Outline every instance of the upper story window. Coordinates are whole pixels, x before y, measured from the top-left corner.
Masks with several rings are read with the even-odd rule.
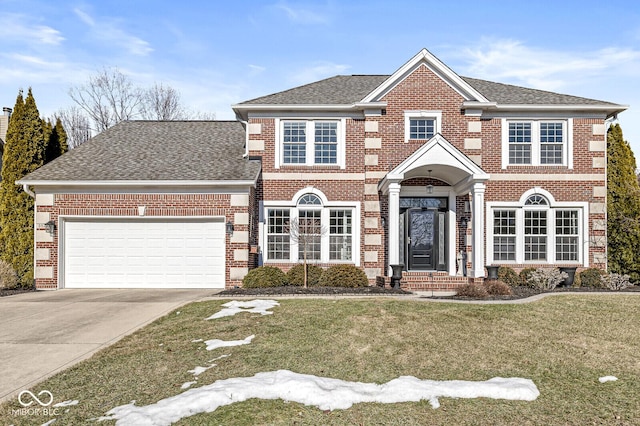
[[[529,165],[533,166],[546,165],[556,165],[572,167],[571,134],[572,120],[537,120],[503,119],[503,168],[509,165]]]
[[[419,110],[417,111],[405,111],[405,142],[412,140],[428,140],[437,134],[441,132],[441,127],[442,115],[441,111],[433,111]]]
[[[279,120],[277,139],[276,158],[276,169],[281,165],[303,165],[307,166],[320,165],[336,165],[344,167],[344,120]]]

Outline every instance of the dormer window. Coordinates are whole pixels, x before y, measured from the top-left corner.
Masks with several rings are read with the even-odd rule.
[[[441,127],[442,115],[441,111],[431,111],[422,110],[418,111],[405,111],[405,142],[412,140],[418,140],[427,141],[437,134],[441,132]]]

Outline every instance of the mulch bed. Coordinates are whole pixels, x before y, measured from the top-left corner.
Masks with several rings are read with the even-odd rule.
[[[35,288],[11,288],[13,289],[0,288],[0,297],[8,296],[23,293],[36,291]]]
[[[338,287],[316,286],[306,288],[298,286],[281,286],[279,287],[253,288],[236,288],[224,290],[216,295],[220,296],[237,296],[254,295],[258,296],[281,295],[391,295],[395,296],[402,295],[410,295],[414,293],[400,289],[385,288],[375,286],[348,288],[350,287]]]

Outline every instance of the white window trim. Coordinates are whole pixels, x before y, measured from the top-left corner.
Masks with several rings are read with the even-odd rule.
[[[541,166],[558,167],[566,167],[573,170],[573,118],[524,118],[510,117],[508,118],[502,118],[501,122],[502,152],[502,169],[506,169],[509,167],[537,167]],[[562,122],[564,134],[566,135],[563,147],[563,162],[560,164],[540,164],[540,124],[546,122]],[[531,151],[532,160],[531,164],[509,164],[509,122],[526,122],[531,123],[532,131],[532,153]]]
[[[278,118],[274,119],[275,129],[275,157],[274,168],[278,169],[282,167],[335,167],[337,166],[342,169],[346,168],[345,156],[346,148],[346,118],[326,117],[289,117],[285,118]],[[283,151],[283,130],[284,122],[289,122],[292,121],[300,121],[306,122],[306,133],[307,137],[306,146],[306,163],[302,164],[284,164]],[[315,145],[314,141],[315,129],[315,123],[320,121],[333,122],[338,122],[337,129],[337,160],[335,164],[315,163]]]
[[[359,202],[333,201],[329,201],[323,193],[317,189],[312,187],[308,187],[297,192],[291,200],[281,201],[264,201],[263,206],[263,215],[265,222],[260,235],[260,247],[263,247],[264,264],[293,263],[298,263],[303,259],[298,259],[298,244],[290,239],[290,257],[288,261],[284,259],[269,259],[267,248],[268,228],[267,224],[268,218],[268,210],[273,209],[290,209],[290,220],[294,220],[298,218],[298,213],[299,209],[308,210],[321,209],[321,224],[327,228],[326,234],[322,236],[321,245],[321,258],[318,262],[324,264],[354,264],[360,267],[360,239],[361,235],[360,222],[361,215]],[[330,210],[352,210],[352,259],[348,261],[330,260],[329,246],[330,234],[329,227],[330,217]],[[315,194],[322,200],[322,206],[309,205],[307,206],[298,206],[299,198],[306,194]]]
[[[589,225],[588,221],[589,215],[589,207],[588,202],[557,202],[549,192],[539,188],[534,188],[524,193],[518,202],[487,202],[486,233],[486,264],[491,266],[494,262],[493,243],[494,239],[493,222],[495,210],[516,210],[516,256],[515,261],[508,261],[500,260],[494,261],[500,264],[509,265],[546,264],[550,266],[559,264],[589,267]],[[524,210],[547,210],[547,258],[544,262],[539,260],[531,261],[525,261],[524,244],[525,239],[524,228]],[[555,222],[557,210],[577,210],[579,228],[578,241],[579,253],[577,261],[555,261],[556,251],[556,235]],[[549,206],[524,206],[525,200],[535,193],[545,196],[549,202]]]
[[[442,111],[432,110],[408,110],[404,111],[405,125],[405,143],[410,140],[410,119],[435,119],[435,131],[434,135],[441,133],[442,120]]]

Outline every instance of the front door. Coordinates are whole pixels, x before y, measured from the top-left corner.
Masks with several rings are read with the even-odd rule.
[[[422,208],[413,208],[407,210],[406,225],[406,237],[408,268],[410,270],[446,270],[446,263],[445,258],[446,252],[445,248],[446,244],[445,221],[446,215],[438,210]]]

